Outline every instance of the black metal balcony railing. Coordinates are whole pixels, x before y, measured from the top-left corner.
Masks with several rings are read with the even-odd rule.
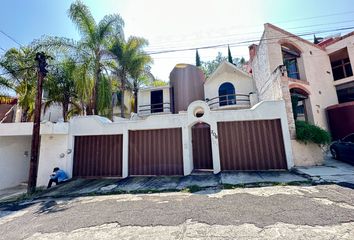
[[[249,95],[245,94],[229,94],[227,95],[223,95],[215,97],[210,99],[206,99],[207,104],[208,104],[211,109],[219,107],[227,106],[232,105],[250,105],[250,99]]]
[[[159,103],[143,105],[139,105],[139,113],[149,114],[150,113],[170,112],[170,103],[168,102],[164,102],[166,103]]]

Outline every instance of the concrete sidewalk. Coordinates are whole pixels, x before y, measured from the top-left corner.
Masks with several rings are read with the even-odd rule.
[[[130,177],[118,180],[116,179],[100,179],[96,180],[90,179],[78,179],[70,181],[62,185],[56,186],[51,189],[45,191],[38,197],[72,197],[89,195],[102,194],[127,193],[137,193],[171,191],[179,191],[183,190],[193,192],[208,188],[221,189],[225,187],[249,185],[266,184],[278,184],[301,183],[308,183],[309,179],[286,171],[278,171],[268,172],[232,172],[215,174],[209,173],[195,174],[179,177],[169,177],[165,176],[157,177]]]
[[[303,174],[308,177],[313,181],[319,183],[323,183],[352,184],[354,187],[354,166],[340,161],[335,160],[328,155],[325,158],[325,162],[323,166],[303,167],[299,167],[295,168],[298,173]]]
[[[218,189],[229,188],[235,186],[241,187],[244,186],[261,186],[269,184],[287,184],[330,183],[345,184],[350,186],[354,186],[354,166],[338,161],[334,160],[327,155],[324,166],[304,167],[300,167],[294,168],[295,172],[281,171],[257,171],[223,172],[218,174],[208,173],[201,173],[178,177],[179,176],[172,176],[130,177],[122,179],[80,179],[72,180],[64,184],[52,187],[51,189],[43,191],[35,195],[35,198],[54,197],[72,197],[92,195],[127,193],[141,193],[171,191],[179,191],[183,190],[193,192],[209,188]],[[15,188],[7,189],[0,191],[0,203],[4,202],[22,195],[26,192],[26,186],[20,186]]]
[[[5,189],[1,190],[0,191],[0,202],[8,201],[8,200],[17,198],[18,197],[19,197],[27,192],[27,184],[22,184],[15,187]]]

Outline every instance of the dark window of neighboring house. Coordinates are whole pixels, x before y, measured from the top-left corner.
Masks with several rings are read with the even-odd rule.
[[[232,83],[226,82],[220,86],[218,91],[219,95],[219,105],[221,106],[232,105],[236,104],[235,88],[234,87]]]
[[[340,60],[336,61],[335,61],[331,63],[334,80],[337,80],[352,76],[353,76],[353,74],[350,61],[349,58],[348,58]]]
[[[349,88],[337,89],[338,102],[341,103],[354,101],[354,87],[347,87]]]
[[[308,101],[308,96],[306,92],[301,89],[300,89],[295,88],[290,90],[292,106],[293,113],[294,115],[294,119],[297,120],[307,121],[308,119],[306,107],[306,101]]]
[[[334,80],[337,80],[353,76],[353,73],[352,68],[348,54],[347,48],[344,48],[330,55],[330,56],[332,71]]]
[[[297,59],[301,56],[297,52],[286,47],[282,46],[283,61],[285,66],[286,66],[287,72],[288,77],[291,78],[296,79],[300,79],[299,69],[298,68],[298,64]]]
[[[297,59],[295,58],[296,59],[291,59],[285,60],[285,65],[287,70],[287,74],[289,78],[298,79],[300,79],[299,72],[298,73]]]

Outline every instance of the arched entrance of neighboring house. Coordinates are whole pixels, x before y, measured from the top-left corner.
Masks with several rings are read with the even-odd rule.
[[[232,83],[228,82],[224,82],[226,83],[221,84],[218,91],[219,97],[219,105],[222,106],[231,105],[235,105],[236,103],[235,89]]]
[[[309,100],[309,93],[303,89],[294,87],[290,89],[291,100],[292,104],[293,115],[295,120],[307,121],[308,122],[310,117],[311,107]]]
[[[212,170],[213,168],[212,150],[211,143],[210,125],[206,123],[197,123],[196,124],[192,126],[191,131],[192,129],[192,142],[193,156],[193,160],[194,170]]]

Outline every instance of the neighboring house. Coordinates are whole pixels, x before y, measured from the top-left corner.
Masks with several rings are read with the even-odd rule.
[[[205,79],[203,72],[198,68],[192,65],[186,64],[177,64],[175,68],[171,71],[169,85],[161,87],[151,87],[140,90],[138,97],[139,101],[138,112],[140,116],[165,113],[177,113],[186,111],[188,107],[193,101],[200,100],[205,101],[212,110],[233,109],[240,109],[249,108],[258,102],[255,91],[256,90],[254,82],[251,76],[247,73],[241,70],[231,63],[224,61],[219,66],[211,75],[208,79]]]
[[[351,102],[354,101],[354,78],[353,74],[354,58],[354,31],[342,37],[338,37],[330,38],[324,41],[319,43],[318,45],[325,49],[329,57],[332,69],[332,73],[334,82],[333,83],[336,89],[339,103]]]
[[[284,99],[286,103],[290,128],[294,131],[294,110],[297,114],[297,119],[304,120],[317,125],[323,128],[328,129],[326,114],[326,108],[330,106],[338,103],[336,91],[333,82],[332,69],[328,54],[323,48],[275,26],[268,23],[264,25],[264,32],[260,41],[259,46],[255,45],[250,45],[250,59],[252,66],[252,74],[256,84],[260,100],[273,99]],[[280,66],[285,66],[285,68],[280,68]],[[295,100],[297,103],[293,104]]]
[[[339,104],[327,108],[327,113],[330,127],[333,138],[336,139],[342,138],[349,134],[354,132],[354,78],[353,74],[354,64],[354,31],[341,37],[334,37],[328,38],[318,44],[320,46],[324,48],[329,56],[331,64],[333,77],[333,83],[336,89]]]
[[[317,44],[315,44],[268,23],[264,25],[264,32],[260,41],[259,46],[253,45],[249,46],[250,53],[251,71],[256,83],[259,100],[274,99],[284,99],[286,103],[290,129],[294,138],[294,118],[307,121],[326,129],[334,130],[337,126],[328,125],[326,110],[333,109],[333,106],[339,103],[350,102],[354,100],[354,82],[352,62],[354,61],[354,38],[353,33],[340,37],[327,39]],[[347,110],[348,112],[347,116],[354,114],[354,110]],[[348,127],[354,125],[348,122]],[[354,117],[351,117],[351,121],[354,121]],[[350,104],[352,109],[354,104]]]

